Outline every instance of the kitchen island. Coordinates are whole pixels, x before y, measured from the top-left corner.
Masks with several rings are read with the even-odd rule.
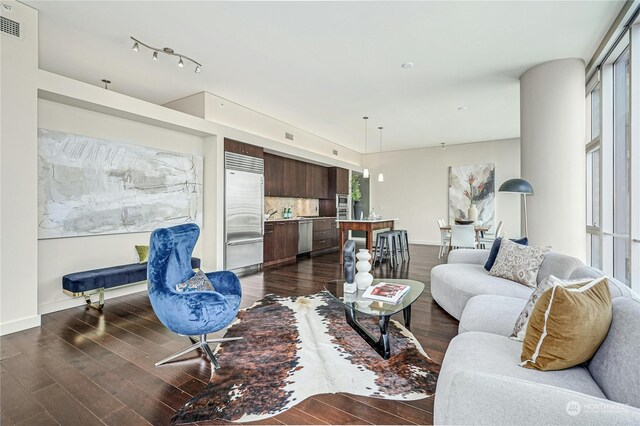
[[[343,248],[348,238],[348,231],[364,231],[366,234],[366,240],[365,245],[369,252],[373,254],[373,231],[383,229],[388,229],[393,230],[395,222],[399,218],[394,218],[390,219],[364,220],[337,220],[339,230],[340,252],[340,263],[343,264]]]

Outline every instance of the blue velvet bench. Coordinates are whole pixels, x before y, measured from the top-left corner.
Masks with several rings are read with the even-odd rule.
[[[147,263],[145,262],[110,267],[67,274],[62,277],[62,284],[64,293],[73,297],[78,297],[83,296],[88,306],[97,309],[102,309],[104,305],[104,293],[106,289],[142,282],[147,280]],[[192,257],[191,262],[191,268],[199,268],[201,263],[199,258]],[[91,302],[91,296],[97,293],[99,298],[98,302]]]

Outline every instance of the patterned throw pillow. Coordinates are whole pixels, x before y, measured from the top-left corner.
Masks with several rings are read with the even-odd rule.
[[[543,280],[537,287],[535,291],[531,295],[527,303],[518,318],[515,324],[513,333],[510,337],[512,340],[523,341],[527,327],[528,321],[536,303],[545,291],[555,285],[582,285],[591,281],[591,278],[570,281],[562,280],[552,275],[550,275]]]
[[[550,247],[544,247],[524,246],[503,238],[500,247],[495,263],[488,274],[517,282],[532,288],[536,288],[537,284],[536,278],[540,267],[546,255],[550,251]]]
[[[497,237],[494,241],[490,250],[490,253],[484,266],[487,271],[490,271],[495,261],[499,251],[502,237]],[[524,245],[528,245],[528,237],[524,237],[520,239],[511,239],[513,242]]]
[[[176,284],[176,291],[181,292],[208,291],[215,291],[215,289],[210,281],[202,270],[198,270],[193,277],[184,283]]]
[[[545,371],[569,368],[590,360],[606,337],[612,320],[612,302],[607,277],[599,277],[585,284],[570,284],[564,285],[555,283],[541,295],[531,314],[523,343],[521,357],[521,366]]]

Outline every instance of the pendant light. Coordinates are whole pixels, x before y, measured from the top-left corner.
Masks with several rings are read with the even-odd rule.
[[[364,151],[365,157],[365,163],[366,165],[367,145],[367,132],[368,116],[367,118],[366,116],[362,118],[365,120],[365,153]],[[369,170],[366,166],[363,171],[363,178],[369,178]]]
[[[378,175],[378,182],[383,182],[384,180],[384,176],[382,170],[382,133],[383,127],[378,127],[378,128],[380,131],[380,151],[379,155],[380,171]]]

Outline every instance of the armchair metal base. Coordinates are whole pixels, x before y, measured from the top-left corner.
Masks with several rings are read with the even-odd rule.
[[[200,335],[199,340],[189,336],[190,339],[194,344],[154,364],[156,367],[173,360],[187,353],[197,349],[200,349],[207,355],[215,369],[219,369],[220,366],[209,345],[209,343],[220,343],[230,341],[239,340],[243,337],[237,337],[213,339],[207,340],[206,334]]]

